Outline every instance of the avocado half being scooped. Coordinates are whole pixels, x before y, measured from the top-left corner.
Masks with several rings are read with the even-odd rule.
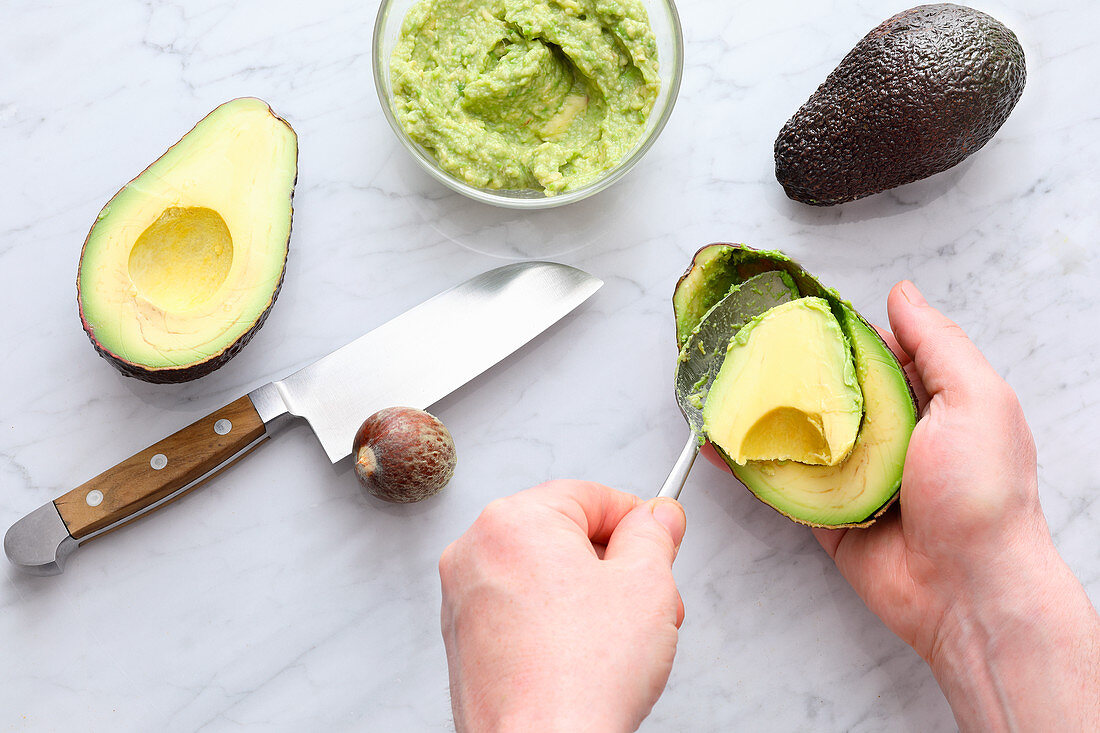
[[[855,374],[854,362],[849,344],[825,300],[815,297],[803,297],[771,308],[739,330],[730,343],[724,360],[709,391],[703,411],[705,434],[734,461],[742,466],[751,460],[790,460],[809,465],[837,465],[851,453],[862,418],[863,398]]]
[[[152,382],[181,382],[198,378],[222,366],[250,340],[265,320],[281,286],[288,248],[297,165],[297,143],[294,131],[261,100],[246,97],[221,105],[109,201],[99,214],[82,248],[77,280],[78,299],[83,326],[97,351],[124,374]]]
[[[753,250],[739,245],[717,244],[701,248],[673,294],[678,341],[682,345],[724,295],[760,273],[778,271],[788,275],[800,297],[771,308],[730,335],[730,346],[703,402],[704,434],[738,478],[755,496],[795,521],[817,527],[861,527],[870,525],[898,496],[908,441],[917,420],[917,404],[902,367],[874,329],[847,303],[782,253]]]

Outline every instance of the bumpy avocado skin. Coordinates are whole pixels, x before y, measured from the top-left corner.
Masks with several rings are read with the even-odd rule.
[[[951,4],[922,5],[894,15],[864,37],[780,131],[774,146],[776,176],[790,198],[811,205],[833,205],[861,198],[947,170],[984,146],[1003,124],[1021,96],[1026,78],[1024,51],[1014,33],[993,17],[968,7]]]

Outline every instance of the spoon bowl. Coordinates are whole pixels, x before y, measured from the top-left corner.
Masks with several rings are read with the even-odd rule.
[[[774,307],[799,297],[798,291],[789,275],[780,271],[769,271],[750,278],[731,291],[708,311],[682,346],[674,376],[676,400],[688,424],[691,433],[685,446],[657,496],[678,498],[698,451],[705,442],[702,410],[709,389],[724,362],[731,338],[751,320]]]

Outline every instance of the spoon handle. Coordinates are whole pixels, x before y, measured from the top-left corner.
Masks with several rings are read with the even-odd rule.
[[[681,491],[700,448],[699,438],[696,434],[692,433],[660,490],[657,496],[677,499]]]

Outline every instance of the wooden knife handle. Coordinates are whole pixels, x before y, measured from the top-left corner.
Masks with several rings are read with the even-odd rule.
[[[244,396],[111,468],[57,499],[54,503],[71,536],[76,540],[125,522],[134,515],[163,500],[165,504],[196,488],[213,475],[242,457],[265,437],[265,426],[248,396]]]

